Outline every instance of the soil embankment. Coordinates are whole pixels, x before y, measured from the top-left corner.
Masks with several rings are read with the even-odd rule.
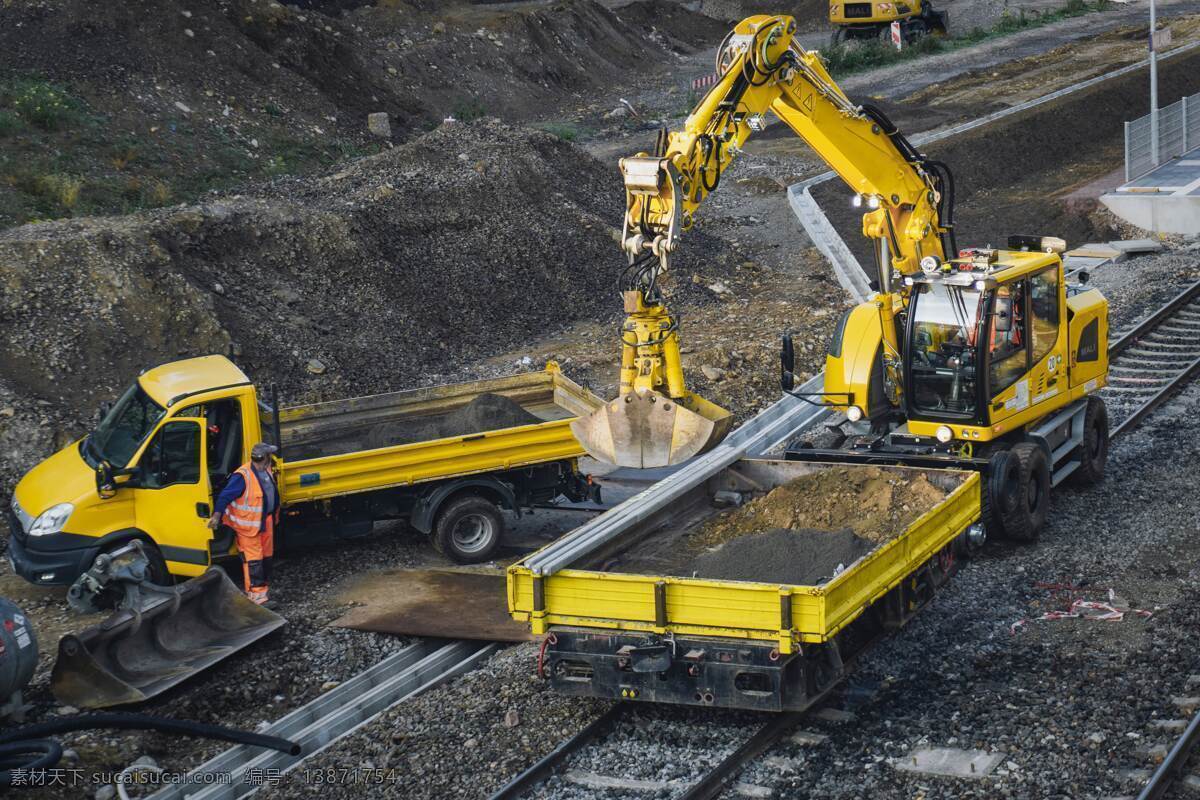
[[[948,164],[955,174],[956,224],[958,246],[1004,246],[1010,234],[1037,234],[1063,237],[1071,247],[1111,237],[1108,228],[1098,227],[1086,208],[1065,200],[1074,188],[1112,172],[1122,162],[1123,122],[1149,112],[1144,73],[1136,71],[921,149],[930,156]],[[861,213],[849,207],[847,187],[835,179],[814,188],[812,193],[863,266],[873,274],[875,262],[868,242],[861,234]],[[1159,63],[1160,94],[1165,98],[1174,98],[1200,91],[1200,54],[1191,52]]]

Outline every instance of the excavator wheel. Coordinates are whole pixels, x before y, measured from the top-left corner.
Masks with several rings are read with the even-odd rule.
[[[1050,472],[1047,456],[1040,446],[1031,442],[1020,442],[1007,453],[1009,460],[1015,462],[1017,469],[1016,487],[1007,482],[1005,489],[1016,488],[1011,497],[1004,498],[1003,529],[1007,538],[1022,542],[1033,542],[1037,540],[1048,515],[1050,491]]]
[[[831,36],[831,47],[836,48],[841,46],[844,44],[846,37],[846,30],[837,26],[834,30]]]
[[[1098,484],[1103,480],[1109,447],[1109,431],[1107,409],[1102,399],[1092,395],[1088,400],[1084,416],[1083,441],[1080,446],[1080,466],[1072,476],[1076,485],[1087,486]]]

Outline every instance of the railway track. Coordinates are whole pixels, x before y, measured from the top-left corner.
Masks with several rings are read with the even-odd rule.
[[[1193,756],[1200,747],[1200,713],[1197,713],[1138,795],[1136,800],[1160,800],[1168,795],[1183,776]],[[1194,788],[1187,796],[1194,796]]]
[[[1110,344],[1110,366],[1109,383],[1102,393],[1109,407],[1112,423],[1110,437],[1115,437],[1132,428],[1169,398],[1183,384],[1200,373],[1200,282],[1196,282]]]
[[[606,739],[622,728],[635,729],[634,709],[646,710],[644,705],[620,701],[575,735],[491,795],[491,800],[509,800],[536,795],[537,788],[556,775],[583,791],[590,789],[601,795],[607,792],[630,794],[676,790],[675,800],[711,800],[731,790],[741,796],[770,796],[768,788],[735,784],[735,780],[745,767],[795,729],[807,712],[781,713],[742,728],[741,744],[716,757],[717,763],[701,776],[672,781],[625,778],[565,768],[583,751],[593,747],[603,748]],[[1200,371],[1200,282],[1195,283],[1110,343],[1110,383],[1103,391],[1113,419],[1111,438],[1129,432]],[[1160,800],[1183,772],[1193,752],[1200,748],[1200,717],[1198,713],[1137,800]]]

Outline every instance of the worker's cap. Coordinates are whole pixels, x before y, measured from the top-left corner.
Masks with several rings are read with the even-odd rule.
[[[261,460],[269,456],[278,452],[278,447],[274,445],[262,442],[253,445],[250,457],[254,460]]]

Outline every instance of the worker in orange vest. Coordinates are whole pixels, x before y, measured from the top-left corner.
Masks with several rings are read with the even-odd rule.
[[[273,554],[273,535],[279,512],[279,494],[270,456],[279,450],[276,446],[260,442],[253,445],[250,461],[240,467],[233,473],[215,501],[214,512],[208,523],[208,527],[215,530],[223,523],[234,530],[243,565],[244,587],[248,598],[261,605],[268,603],[268,590]]]

